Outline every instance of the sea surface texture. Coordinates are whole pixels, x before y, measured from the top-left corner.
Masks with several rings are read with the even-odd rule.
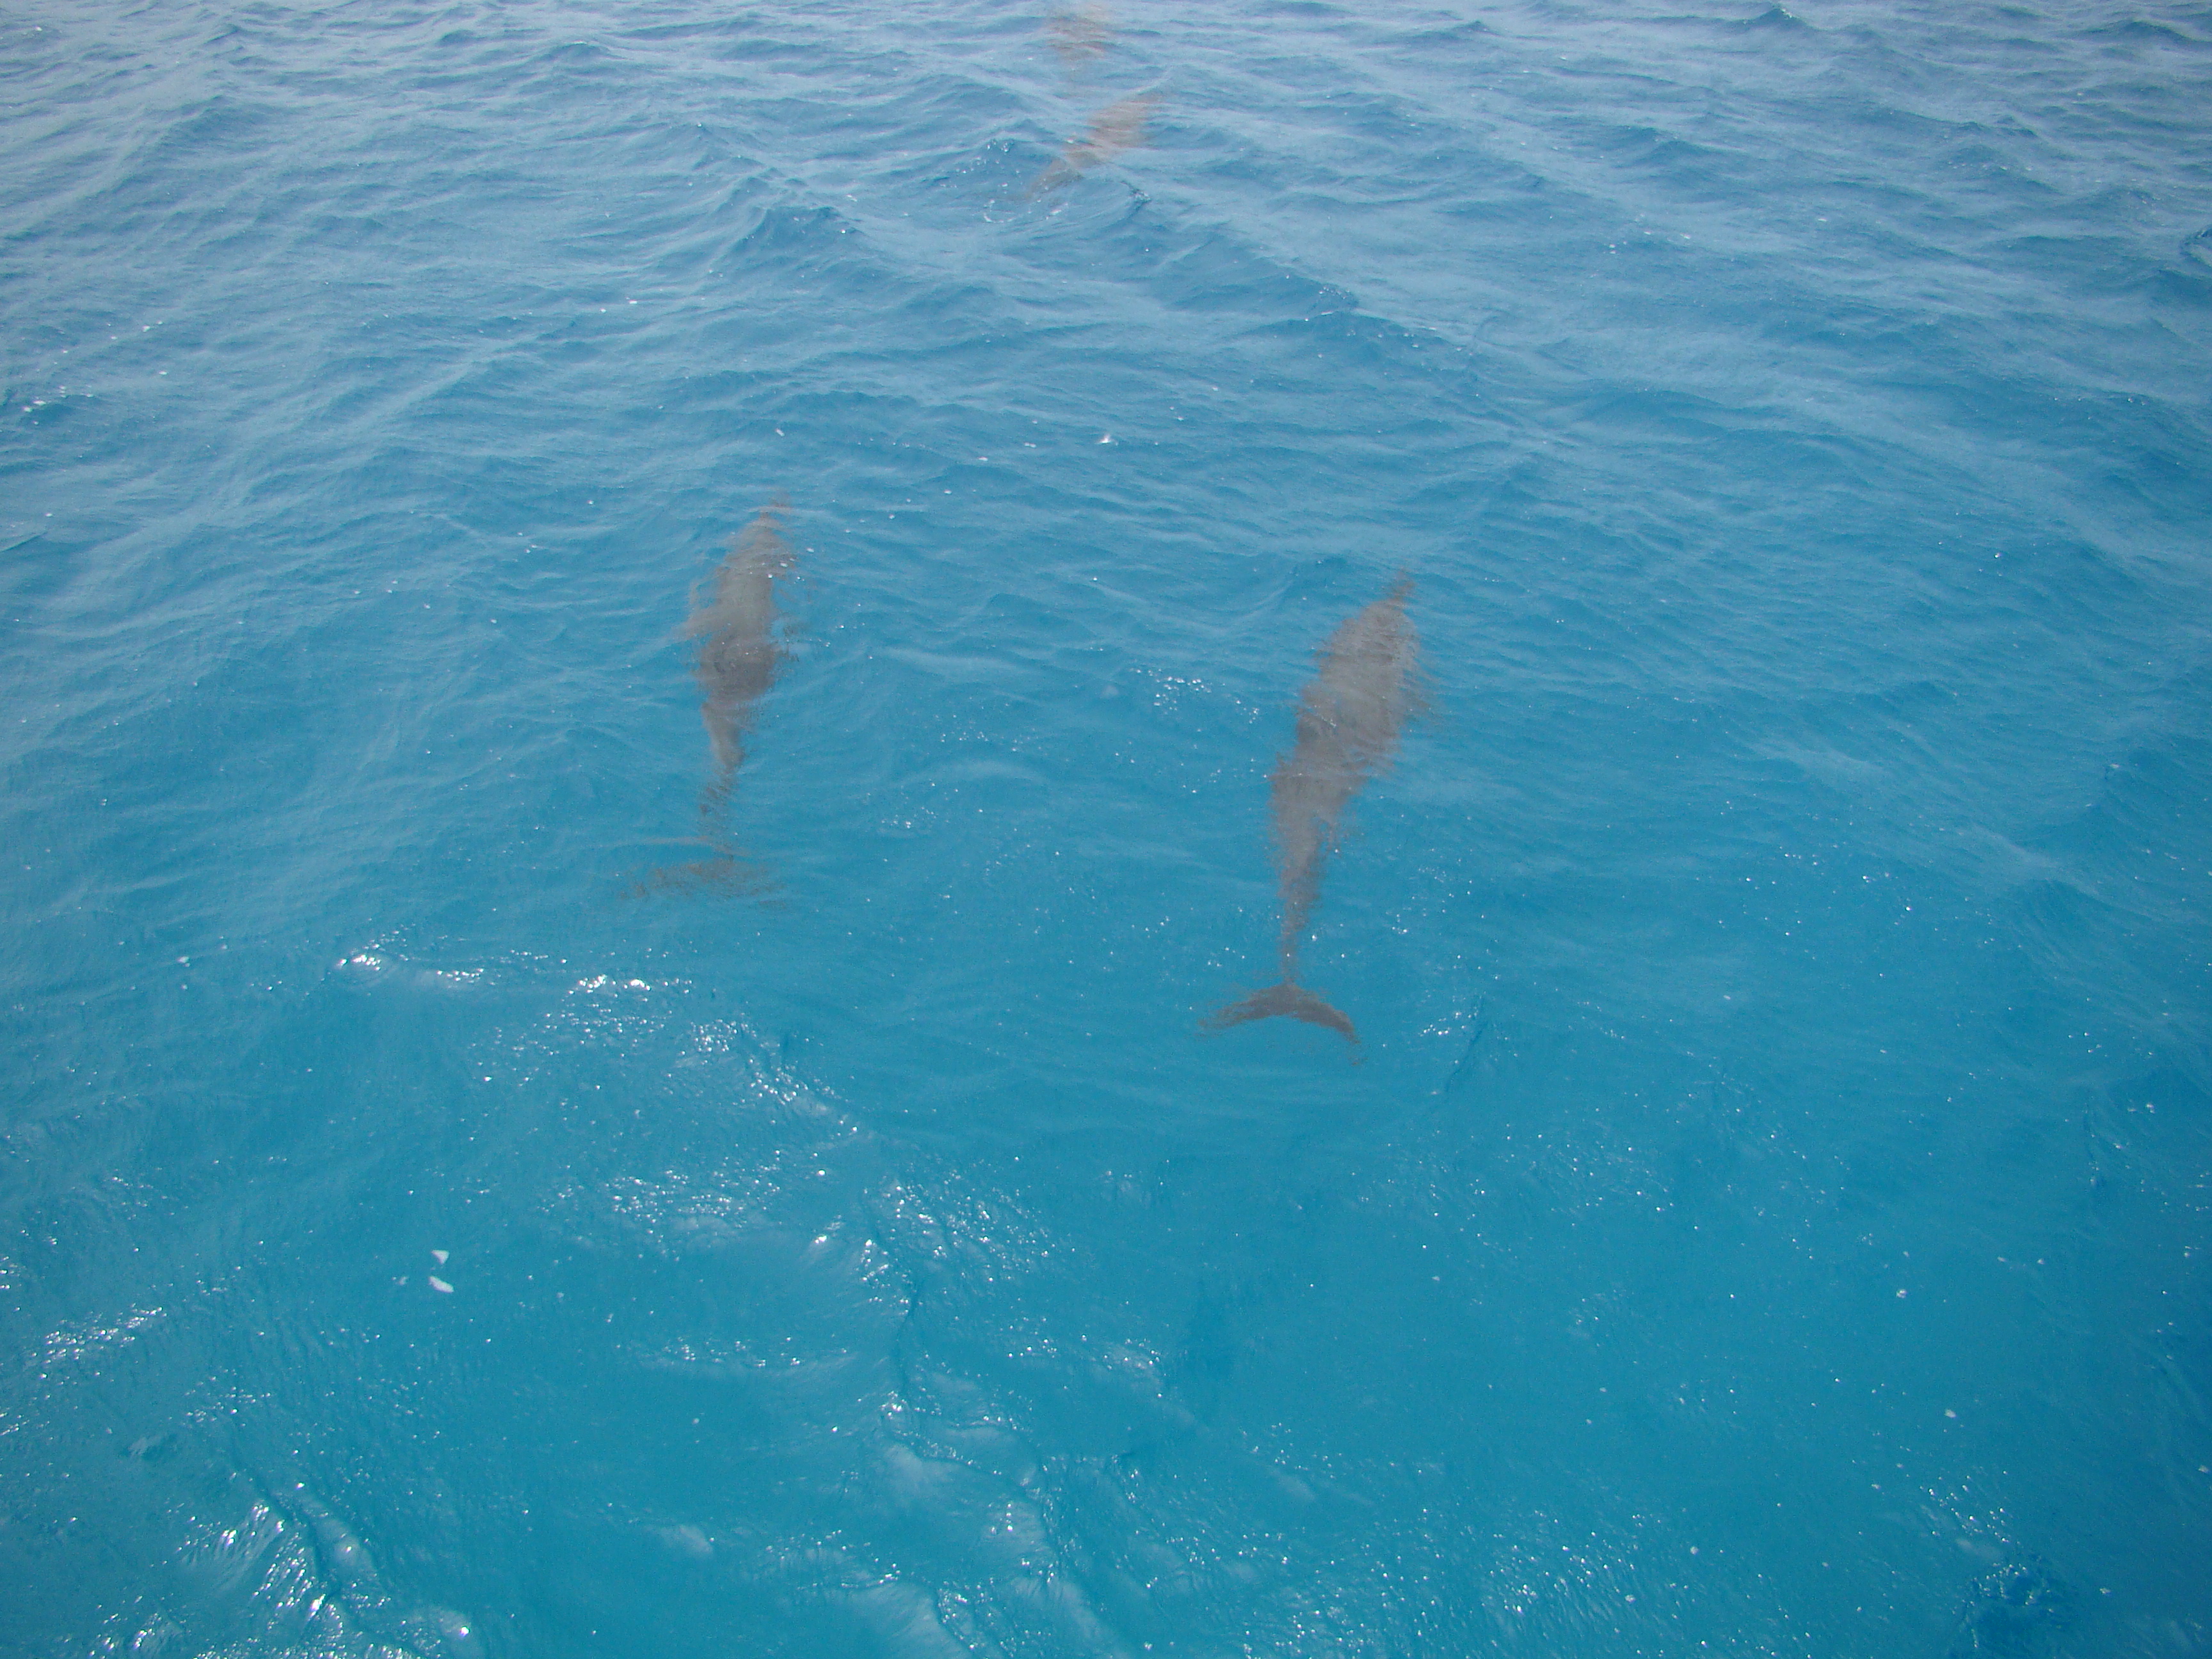
[[[2212,1653],[2212,15],[2189,0],[1109,1],[1109,4],[23,3],[0,33],[0,1654],[6,1659],[2183,1659]],[[1343,1022],[1212,1017],[1277,985],[1285,899],[1297,985]]]

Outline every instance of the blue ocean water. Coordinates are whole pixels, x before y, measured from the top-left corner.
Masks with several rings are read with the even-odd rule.
[[[2176,0],[1753,0],[1048,6],[30,4],[0,20],[0,507],[6,1088],[0,1123],[0,1656],[2183,1656],[2212,1652],[2212,11]],[[1276,971],[1268,780],[1323,641],[1407,573],[1428,708],[1352,805],[1302,963],[1364,1041],[1286,1021],[1200,1028]],[[712,766],[681,623],[728,538],[781,494],[796,568],[727,816],[754,889],[653,887],[689,849]],[[1085,143],[1101,112],[1150,99],[1140,143]]]

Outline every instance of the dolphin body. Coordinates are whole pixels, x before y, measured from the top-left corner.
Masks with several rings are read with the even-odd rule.
[[[1033,199],[1077,179],[1090,170],[1145,143],[1146,122],[1159,101],[1157,93],[1146,92],[1120,100],[1096,112],[1084,137],[1068,141],[1056,157],[1032,180],[1024,199]]]
[[[713,773],[699,795],[701,838],[715,856],[651,872],[639,890],[658,888],[735,890],[755,884],[740,862],[726,824],[729,797],[760,700],[775,681],[787,652],[776,636],[775,583],[795,569],[795,559],[782,533],[787,503],[781,496],[762,508],[744,531],[730,538],[726,556],[710,577],[694,588],[691,613],[674,637],[701,641],[693,673],[702,691],[702,716],[709,740]]]
[[[1340,624],[1318,653],[1318,672],[1300,694],[1295,746],[1279,759],[1271,777],[1271,806],[1282,908],[1279,946],[1282,981],[1212,1015],[1205,1024],[1215,1030],[1280,1015],[1328,1027],[1357,1045],[1358,1033],[1347,1016],[1297,983],[1297,951],[1319,893],[1322,869],[1340,836],[1343,813],[1368,778],[1388,767],[1406,722],[1420,709],[1418,638],[1404,611],[1413,581],[1402,574],[1388,593]]]
[[[709,580],[694,589],[692,614],[677,632],[677,638],[702,640],[694,672],[704,695],[701,712],[710,741],[718,781],[726,786],[743,758],[742,741],[750,730],[755,705],[773,683],[785,653],[773,632],[778,613],[775,601],[775,580],[792,574],[796,562],[781,534],[786,503],[781,497],[761,509],[746,530],[730,539],[727,554]]]
[[[1048,40],[1065,68],[1073,72],[1106,52],[1114,33],[1112,14],[1104,4],[1091,3],[1055,13],[1045,24]]]

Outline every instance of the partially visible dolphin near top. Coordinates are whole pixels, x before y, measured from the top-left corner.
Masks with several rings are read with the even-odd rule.
[[[762,508],[744,531],[729,538],[727,554],[710,576],[694,587],[691,612],[674,637],[700,641],[693,672],[703,695],[700,711],[709,740],[713,771],[699,798],[700,842],[713,850],[713,857],[652,872],[636,889],[741,890],[759,884],[741,863],[727,826],[729,797],[761,698],[772,685],[787,653],[776,635],[775,582],[793,574],[796,561],[781,532],[787,504],[781,495]]]
[[[1064,65],[1072,71],[1105,53],[1114,34],[1112,13],[1104,4],[1091,3],[1072,9],[1063,9],[1048,18],[1045,26],[1048,41]]]
[[[1343,817],[1352,799],[1370,776],[1389,766],[1406,722],[1420,709],[1418,638],[1404,611],[1413,582],[1402,574],[1387,593],[1340,625],[1318,653],[1318,672],[1300,694],[1295,746],[1279,757],[1271,777],[1271,806],[1282,910],[1278,946],[1282,981],[1215,1013],[1205,1024],[1213,1030],[1282,1014],[1336,1030],[1357,1045],[1359,1036],[1348,1017],[1297,982],[1297,952],[1319,894],[1322,866],[1340,836]]]

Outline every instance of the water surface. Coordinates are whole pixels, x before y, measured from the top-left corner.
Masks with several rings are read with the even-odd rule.
[[[2207,1279],[2212,305],[2212,12],[2187,3],[1395,6],[1249,0],[1197,9],[626,5],[123,6],[19,7],[0,27],[0,544],[6,1092],[0,1113],[0,1655],[562,1656],[2183,1656],[2212,1650],[2212,1285]],[[1282,1020],[1200,1030],[1278,971],[1268,781],[1324,641],[1406,572],[1430,710],[1352,802],[1300,959],[1364,1041]],[[690,589],[779,494],[792,557],[722,823],[758,888],[633,892],[687,853],[714,771],[684,626]]]

